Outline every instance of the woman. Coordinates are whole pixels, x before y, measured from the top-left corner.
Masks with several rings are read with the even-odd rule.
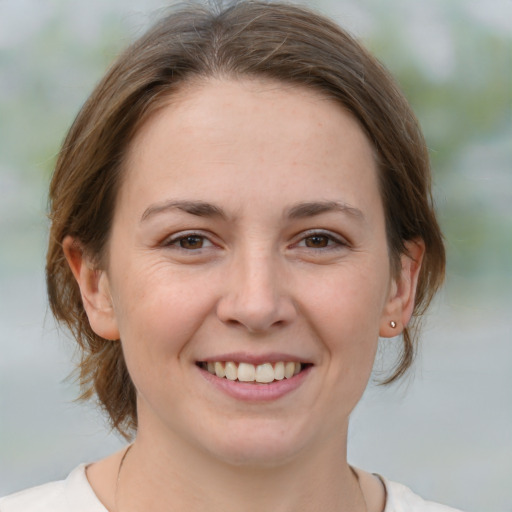
[[[0,510],[124,512],[147,510],[402,511],[453,511],[423,500],[404,487],[350,466],[346,456],[348,420],[369,379],[379,337],[403,336],[402,356],[387,383],[404,374],[414,359],[415,323],[442,282],[445,261],[442,239],[431,202],[428,156],[421,132],[405,99],[381,65],[335,24],[301,7],[243,1],[215,13],[199,6],[181,8],[160,21],[119,58],[82,108],[64,143],[51,184],[51,228],[47,265],[47,282],[52,311],[73,332],[82,351],[80,375],[84,399],[96,395],[115,428],[133,443],[119,453],[74,470],[66,480],[22,492],[0,500]]]

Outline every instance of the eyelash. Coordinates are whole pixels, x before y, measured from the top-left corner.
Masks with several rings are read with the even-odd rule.
[[[180,244],[188,239],[201,239],[202,244],[207,243],[206,247],[210,247],[214,245],[210,239],[205,234],[194,232],[189,232],[187,233],[180,233],[164,240],[165,241],[161,244],[166,247],[173,247],[183,251],[192,252],[200,250],[205,248],[204,246],[196,248],[186,248]]]
[[[330,232],[315,230],[313,230],[308,232],[302,233],[300,240],[293,245],[316,251],[321,251],[336,250],[347,246],[348,248],[349,244],[344,238],[337,236]],[[310,247],[306,246],[307,240],[315,237],[327,240],[327,245],[320,247]],[[304,243],[304,245],[300,244]]]
[[[334,235],[330,232],[315,230],[300,233],[301,238],[290,247],[298,247],[315,251],[324,251],[335,250],[349,246],[349,243],[341,237]],[[215,245],[208,236],[202,233],[193,232],[175,234],[163,241],[162,245],[166,247],[170,247],[187,252],[195,252]],[[307,241],[316,238],[321,239],[325,239],[327,243],[325,246],[319,247],[307,246]],[[201,247],[183,247],[182,243],[188,239],[199,239]],[[204,245],[206,242],[206,248]]]

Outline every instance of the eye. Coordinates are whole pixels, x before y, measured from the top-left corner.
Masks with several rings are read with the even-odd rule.
[[[342,238],[331,233],[323,232],[310,232],[303,234],[303,236],[296,245],[299,247],[303,247],[311,249],[334,249],[349,245],[343,238]]]
[[[317,234],[315,235],[309,236],[304,239],[305,246],[311,248],[322,248],[326,247],[331,244],[332,244],[332,240],[325,235],[321,235]]]
[[[198,249],[202,248],[205,244],[205,238],[201,236],[194,235],[190,235],[179,239],[178,243],[180,247],[184,249],[190,249],[188,250]]]
[[[213,245],[211,241],[205,236],[200,234],[194,233],[189,233],[191,234],[179,235],[167,240],[163,245],[170,247],[174,247],[188,251],[192,251],[202,249]]]

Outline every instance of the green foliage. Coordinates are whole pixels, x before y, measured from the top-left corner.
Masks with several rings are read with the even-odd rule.
[[[436,198],[447,239],[450,271],[460,275],[499,274],[510,282],[512,273],[509,261],[512,250],[512,98],[511,35],[478,18],[470,9],[470,3],[458,0],[442,3],[367,0],[363,2],[328,4],[327,13],[346,7],[358,8],[370,28],[364,41],[395,75],[410,101],[423,127],[430,150],[434,170]],[[0,46],[0,67],[2,74],[0,104],[0,178],[16,182],[23,195],[8,198],[1,208],[22,225],[32,225],[33,230],[40,230],[40,220],[34,222],[35,212],[41,212],[46,183],[54,164],[59,145],[74,116],[96,82],[119,51],[130,39],[129,17],[123,4],[114,2],[97,14],[87,32],[77,30],[77,2],[58,2],[46,9],[46,18],[19,42]],[[29,206],[37,197],[40,204]],[[11,223],[8,228],[0,227],[14,233]],[[351,19],[337,17],[342,23]]]
[[[412,105],[422,126],[430,149],[435,183],[435,196],[447,242],[449,274],[493,279],[502,286],[512,284],[512,269],[510,263],[512,246],[512,36],[494,29],[472,15],[466,3],[453,1],[443,4],[443,10],[436,12],[439,24],[427,30],[419,48],[410,32],[421,28],[421,19],[415,24],[407,19],[397,19],[395,11],[376,6],[375,29],[367,40],[368,46],[394,74]],[[440,53],[437,37],[442,40],[444,48]]]

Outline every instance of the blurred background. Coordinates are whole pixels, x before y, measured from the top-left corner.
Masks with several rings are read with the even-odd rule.
[[[308,2],[357,35],[395,75],[421,121],[431,153],[435,183],[435,196],[448,248],[448,276],[446,285],[428,316],[415,370],[398,385],[383,387],[371,384],[352,418],[348,455],[353,464],[402,482],[424,496],[473,512],[512,512],[512,0],[320,0]],[[95,460],[124,444],[108,428],[95,407],[74,404],[78,391],[74,380],[67,378],[72,369],[73,344],[65,333],[59,333],[47,308],[44,285],[44,256],[47,233],[46,190],[59,146],[78,109],[115,56],[150,24],[168,2],[153,0],[0,0],[0,495],[65,476],[77,463]],[[393,342],[384,342],[374,370],[376,378],[393,361]]]

